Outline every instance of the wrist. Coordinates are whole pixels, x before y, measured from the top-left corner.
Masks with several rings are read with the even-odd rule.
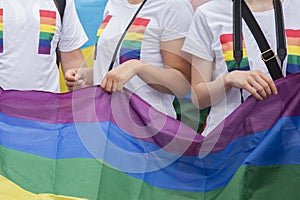
[[[144,64],[142,61],[134,59],[134,60],[129,61],[132,62],[129,64],[133,67],[135,74],[138,74],[142,68],[142,67]]]
[[[231,73],[225,73],[227,74],[223,75],[222,79],[223,83],[224,86],[226,91],[230,90],[231,89],[233,84],[232,81],[231,77]]]

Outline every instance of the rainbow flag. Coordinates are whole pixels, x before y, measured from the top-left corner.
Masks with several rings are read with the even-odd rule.
[[[50,54],[51,46],[51,42],[53,38],[56,28],[56,13],[55,11],[41,10],[40,11],[40,31],[39,46],[38,53],[41,54]]]
[[[183,124],[155,110],[147,103],[137,96],[127,91],[121,94],[107,94],[98,87],[90,87],[70,93],[59,94],[31,91],[0,91],[0,199],[65,199],[74,199],[109,200],[113,199],[134,200],[172,199],[185,200],[191,199],[206,200],[218,199],[223,200],[266,199],[279,200],[286,199],[290,200],[299,199],[300,193],[298,187],[300,183],[300,73],[276,81],[279,93],[263,101],[250,98],[205,138]]]
[[[288,48],[288,52],[287,67],[287,71],[286,69],[287,74],[291,74],[295,73],[300,72],[300,30],[296,30],[289,29],[285,31],[287,32],[286,33]]]
[[[224,34],[220,36],[220,42],[222,46],[223,56],[227,66],[228,72],[230,72],[234,70],[250,70],[249,63],[245,46],[244,40],[242,37],[243,53],[243,57],[240,66],[240,68],[238,68],[238,66],[233,56],[233,34]]]

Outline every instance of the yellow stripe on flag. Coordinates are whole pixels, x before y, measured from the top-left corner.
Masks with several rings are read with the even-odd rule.
[[[0,175],[0,199],[3,200],[85,200],[87,199],[64,196],[49,194],[35,194],[27,191],[22,188],[6,178]]]

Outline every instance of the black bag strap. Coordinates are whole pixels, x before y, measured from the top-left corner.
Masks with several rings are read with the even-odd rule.
[[[113,67],[116,60],[118,49],[119,49],[122,42],[127,32],[132,24],[136,18],[138,14],[144,5],[147,1],[148,0],[144,0],[136,12],[127,26],[118,42],[113,55],[108,71],[112,70]]]
[[[57,9],[59,12],[61,20],[62,23],[66,4],[66,0],[54,0],[55,6],[56,4]]]
[[[246,23],[253,35],[258,45],[261,52],[261,57],[263,61],[264,61],[273,80],[283,77],[281,69],[278,64],[276,59],[276,55],[270,46],[256,20],[246,3],[242,0],[234,0],[234,9],[241,9],[242,15]],[[282,65],[286,55],[286,50],[285,33],[283,21],[282,7],[281,6],[280,0],[274,0],[274,9],[276,18],[276,31],[277,45],[278,51],[280,55],[279,57]],[[234,38],[234,40],[243,41],[238,33]],[[234,47],[234,51],[239,51],[239,47]],[[234,27],[241,25],[234,22]],[[240,28],[234,28],[237,31],[242,29]],[[236,57],[235,57],[235,59],[241,59]],[[234,42],[235,45],[238,42]],[[276,7],[275,5],[276,1]]]
[[[234,0],[233,9],[233,23],[234,21],[233,28],[233,33],[234,39],[233,37],[234,52],[233,50],[235,60],[237,63],[239,69],[243,56],[242,37],[242,7],[241,0]]]
[[[274,7],[275,13],[275,21],[277,26],[276,27],[277,48],[278,59],[279,58],[281,62],[281,68],[282,70],[284,59],[286,58],[287,54],[286,41],[285,28],[284,23],[284,19],[282,7],[280,0],[273,0]]]
[[[240,65],[243,57],[242,35],[242,7],[241,0],[234,0],[233,9],[233,23],[234,21],[233,28],[234,37],[233,40],[234,49],[233,51],[234,57],[237,63],[238,67],[238,69],[240,69]],[[243,91],[244,90],[240,89],[240,94],[242,104],[244,102]]]

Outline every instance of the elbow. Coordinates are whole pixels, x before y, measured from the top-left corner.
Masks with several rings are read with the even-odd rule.
[[[186,90],[181,90],[177,92],[176,92],[175,96],[179,98],[184,98],[187,94],[189,91],[189,89],[184,89]]]
[[[197,108],[201,110],[206,108],[210,106],[211,105],[206,104],[206,103],[205,101],[200,99],[196,94],[192,92],[192,95],[191,96],[192,102]]]
[[[174,93],[175,96],[179,98],[183,98],[187,95],[191,88],[190,87],[189,83],[184,83],[180,85],[183,87],[178,88],[176,91],[176,93]]]

